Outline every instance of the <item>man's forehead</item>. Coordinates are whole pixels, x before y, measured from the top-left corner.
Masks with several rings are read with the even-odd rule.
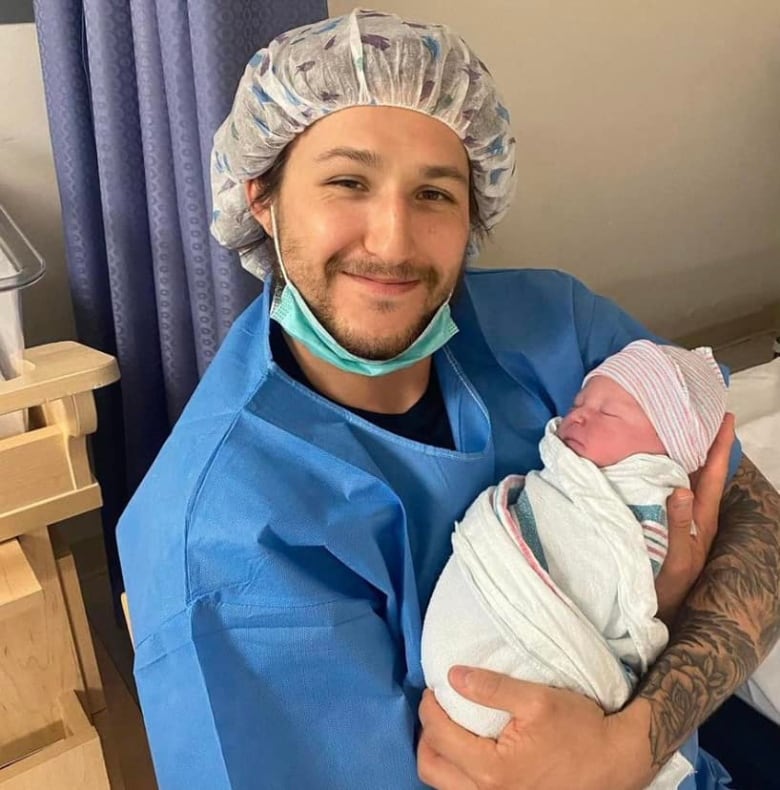
[[[461,141],[452,129],[437,119],[414,110],[384,106],[348,108],[321,119],[302,132],[294,142],[293,150],[300,149],[308,158],[319,162],[347,157],[370,167],[381,167],[391,160],[394,165],[399,161],[410,164],[458,167],[464,175],[468,174],[468,155]]]

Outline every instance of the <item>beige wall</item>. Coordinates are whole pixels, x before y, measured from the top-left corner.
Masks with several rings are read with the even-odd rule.
[[[48,271],[43,279],[23,292],[23,308],[26,343],[30,345],[74,337],[72,308],[68,293],[60,212],[43,92],[41,70],[35,29],[32,24],[0,25],[0,201],[45,259]]]
[[[515,205],[483,257],[484,265],[560,267],[571,271],[618,301],[660,332],[677,336],[780,300],[780,4],[773,0],[710,0],[662,0],[651,5],[637,0],[572,0],[559,4],[513,0],[481,0],[473,3],[438,0],[384,0],[383,8],[418,18],[448,22],[460,30],[491,67],[512,111],[519,142],[519,190]],[[28,345],[73,335],[72,310],[67,294],[62,235],[34,27],[29,25],[0,26],[0,198],[48,260],[47,278],[25,293],[25,322]],[[330,0],[333,15],[354,4]]]
[[[517,201],[481,260],[484,265],[557,267],[573,272],[661,332],[674,336],[761,308],[767,302],[780,300],[780,4],[775,0],[658,0],[569,0],[560,4],[535,0],[383,0],[377,7],[421,20],[447,22],[465,37],[491,69],[511,110],[519,145],[519,181]],[[330,0],[331,15],[342,14],[358,4]]]

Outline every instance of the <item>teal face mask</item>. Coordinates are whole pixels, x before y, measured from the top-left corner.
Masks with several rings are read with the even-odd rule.
[[[406,350],[389,360],[367,360],[353,354],[343,347],[320,323],[287,275],[282,258],[274,209],[271,205],[271,218],[274,236],[274,246],[285,281],[281,294],[274,297],[270,313],[271,318],[278,322],[288,334],[301,342],[317,357],[346,372],[369,376],[381,376],[407,367],[431,355],[447,343],[458,330],[451,316],[448,298],[436,312],[423,332]]]

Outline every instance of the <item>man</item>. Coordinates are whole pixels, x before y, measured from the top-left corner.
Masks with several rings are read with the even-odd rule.
[[[463,273],[482,235],[505,214],[512,196],[515,141],[490,75],[461,39],[442,26],[410,24],[388,14],[361,11],[284,34],[251,59],[231,112],[216,136],[213,158],[214,232],[223,244],[242,250],[242,263],[263,278],[275,269],[264,293],[238,320],[121,521],[119,540],[136,640],[136,679],[161,788],[417,788],[417,707],[423,687],[419,647],[422,614],[449,551],[450,528],[477,492],[506,474],[538,466],[537,443],[547,418],[568,408],[586,371],[646,330],[563,273],[529,271]],[[634,787],[643,785],[706,715],[749,673],[768,647],[777,628],[777,498],[745,459],[729,489],[716,549],[681,614],[678,632],[637,699],[622,712],[607,718],[592,702],[565,692],[457,670],[452,681],[467,695],[517,715],[499,742],[483,741],[454,726],[428,697],[423,702],[418,775],[437,787]],[[673,613],[701,568],[714,532],[731,439],[727,425],[690,498],[679,507],[658,599]],[[269,267],[262,241],[267,234],[276,248]],[[692,507],[701,538],[689,537]],[[699,767],[717,766],[700,754]],[[695,738],[686,753],[695,761]]]

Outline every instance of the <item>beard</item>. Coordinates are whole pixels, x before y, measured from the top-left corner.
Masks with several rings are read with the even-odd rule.
[[[324,309],[315,313],[322,324],[341,346],[354,355],[363,359],[374,361],[382,361],[391,359],[402,353],[412,345],[423,332],[440,306],[425,313],[416,324],[410,327],[405,331],[382,337],[368,337],[349,327],[341,326],[336,318],[330,315],[329,309]]]
[[[344,349],[362,359],[380,361],[392,359],[408,349],[424,331],[437,311],[449,298],[460,290],[465,275],[464,266],[460,270],[454,287],[450,288],[443,284],[440,273],[432,266],[407,262],[399,264],[388,264],[381,261],[364,259],[347,260],[337,254],[326,260],[321,281],[307,272],[311,271],[302,258],[300,247],[286,233],[282,233],[280,224],[280,246],[286,267],[296,272],[295,284],[310,309],[324,328]],[[398,331],[380,336],[372,336],[360,331],[359,327],[345,325],[330,294],[331,286],[340,274],[408,280],[418,280],[427,291],[426,307],[417,320]],[[391,314],[398,309],[398,304],[391,300],[377,300],[371,308],[377,312]],[[275,254],[272,255],[275,287],[282,289],[285,279]]]

